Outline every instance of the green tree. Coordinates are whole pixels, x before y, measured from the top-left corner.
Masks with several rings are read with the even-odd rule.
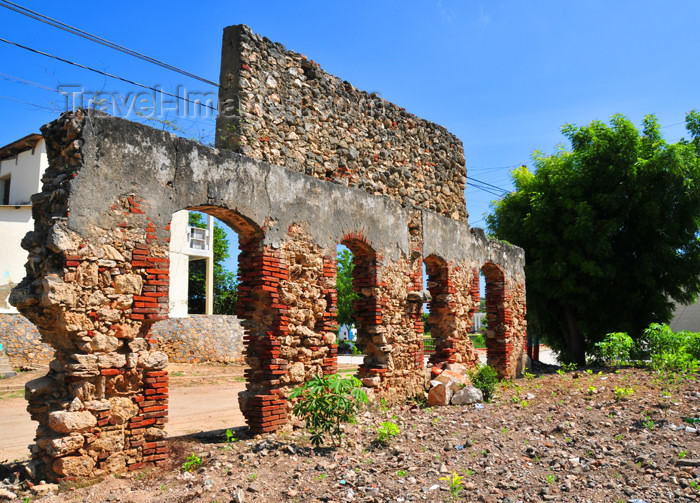
[[[224,229],[215,221],[213,241],[214,275],[214,314],[236,315],[238,281],[235,273],[229,271],[224,267],[223,262],[230,257],[228,239]],[[189,262],[189,286],[188,313],[193,314],[201,314],[205,312],[206,302],[205,282],[206,276],[206,261],[202,260]],[[206,224],[201,213],[189,212],[189,225],[201,228],[206,228]]]
[[[356,322],[352,304],[353,300],[359,297],[353,290],[352,275],[354,269],[353,254],[349,249],[345,248],[340,251],[337,256],[337,280],[336,284],[337,296],[337,321],[339,325],[345,324],[350,325]]]
[[[584,127],[565,125],[562,130],[571,143],[571,151],[561,148],[553,155],[534,154],[535,173],[523,167],[513,172],[515,191],[494,204],[493,211],[487,218],[488,227],[494,236],[522,247],[526,253],[526,273],[529,329],[535,330],[566,358],[584,364],[586,348],[613,332],[627,332],[637,339],[649,322],[667,322],[673,314],[673,300],[690,304],[700,290],[700,243],[698,236],[700,217],[700,115],[692,111],[685,119],[692,140],[669,144],[663,139],[655,116],[646,116],[641,133],[625,116],[615,115],[607,125],[597,120]]]

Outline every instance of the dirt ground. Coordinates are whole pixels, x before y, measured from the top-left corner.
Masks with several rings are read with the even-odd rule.
[[[245,421],[239,409],[237,399],[238,393],[245,389],[244,367],[240,365],[210,364],[170,364],[168,368],[170,375],[169,420],[166,428],[169,438],[245,426]],[[14,377],[0,381],[0,462],[25,460],[29,458],[28,446],[33,442],[37,423],[30,420],[26,407],[27,403],[24,397],[24,384],[46,374],[46,369],[23,372]],[[352,365],[339,366],[341,372],[356,368]]]
[[[169,420],[166,429],[170,438],[195,433],[245,426],[245,421],[238,407],[237,398],[238,392],[244,389],[243,367],[238,365],[205,365],[171,364],[168,368],[170,375]],[[33,443],[37,423],[30,420],[24,397],[24,384],[31,380],[45,375],[46,370],[36,370],[29,372],[21,372],[17,376],[0,381],[0,462],[21,460],[29,457],[28,445]]]
[[[171,440],[171,468],[109,477],[80,487],[41,485],[29,490],[11,486],[18,498],[33,501],[47,493],[55,493],[40,500],[45,503],[114,501],[127,503],[190,502],[355,502],[462,501],[490,503],[537,502],[541,501],[639,503],[700,502],[700,432],[683,418],[700,418],[700,389],[696,380],[669,382],[646,369],[622,368],[536,375],[499,385],[496,398],[482,408],[471,406],[425,407],[415,402],[389,408],[378,405],[361,413],[356,424],[346,426],[344,443],[336,447],[311,448],[308,433],[297,420],[287,431],[250,439],[243,428],[234,430],[237,440],[226,442],[223,432]],[[383,421],[396,423],[400,432],[385,445],[377,443],[377,429]],[[196,393],[223,377],[211,375],[184,382],[202,381],[179,389]],[[213,414],[208,420],[212,428],[229,427]],[[187,457],[201,463],[190,471],[182,470]],[[229,376],[231,389],[239,383],[237,376]],[[203,429],[190,423],[184,429]]]

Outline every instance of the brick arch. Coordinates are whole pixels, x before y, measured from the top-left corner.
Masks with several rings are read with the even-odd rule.
[[[353,308],[357,325],[357,335],[356,344],[365,356],[364,362],[358,369],[358,376],[366,385],[376,387],[380,384],[387,371],[387,353],[382,344],[382,304],[379,291],[378,266],[378,254],[368,242],[363,233],[345,233],[340,243],[348,248],[353,254],[353,290],[359,297],[353,301]]]
[[[491,261],[487,261],[481,269],[485,279],[485,293],[487,328],[486,333],[487,361],[489,365],[498,371],[500,377],[504,378],[513,377],[509,371],[509,363],[513,349],[511,338],[511,313],[505,302],[510,298],[507,290],[504,269]]]
[[[240,251],[238,259],[239,275],[237,313],[244,329],[244,342],[245,360],[248,367],[245,371],[246,390],[239,393],[238,399],[241,410],[252,433],[274,432],[286,422],[286,401],[281,390],[283,378],[288,372],[288,361],[280,358],[280,347],[287,334],[286,306],[280,302],[280,282],[288,276],[288,268],[280,251],[264,244],[264,230],[250,219],[236,210],[210,205],[197,205],[186,209],[207,213],[215,217],[230,227],[238,234]]]
[[[473,324],[473,315],[479,303],[478,271],[458,266],[454,266],[434,253],[424,258],[426,268],[428,289],[431,295],[429,306],[430,314],[428,320],[431,326],[431,335],[435,344],[435,352],[430,358],[429,362],[432,366],[441,368],[450,363],[461,363],[471,367],[479,361],[469,336],[469,331]]]
[[[454,363],[456,359],[457,345],[453,337],[455,326],[455,311],[452,296],[455,292],[454,288],[448,274],[448,265],[446,261],[434,254],[424,258],[427,277],[427,284],[431,297],[429,304],[430,313],[428,319],[431,329],[431,333],[435,346],[435,352],[429,357],[429,364],[434,365],[442,363]]]

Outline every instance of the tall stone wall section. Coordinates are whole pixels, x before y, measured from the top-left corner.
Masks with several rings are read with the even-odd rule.
[[[464,195],[466,172],[462,142],[443,127],[418,117],[376,95],[359,90],[349,83],[324,71],[319,65],[306,57],[253,32],[245,25],[226,27],[224,34],[221,70],[220,101],[226,113],[220,113],[217,122],[217,147],[231,149],[247,156],[291,169],[317,178],[358,188],[371,194],[389,197],[407,206],[415,206],[466,222],[467,214]]]
[[[220,122],[218,144],[229,142],[243,153],[211,148],[140,125],[92,112],[67,113],[43,129],[50,162],[42,193],[32,198],[36,229],[22,243],[29,253],[27,276],[13,292],[10,301],[39,328],[43,339],[57,349],[48,376],[28,385],[29,410],[39,425],[33,457],[40,476],[52,479],[91,476],[164,463],[168,451],[162,435],[168,408],[167,355],[158,348],[152,325],[168,317],[168,247],[171,214],[184,208],[215,215],[239,234],[239,313],[244,333],[246,389],[237,398],[252,433],[276,431],[287,423],[290,413],[289,390],[316,374],[337,371],[336,320],[336,247],[340,242],[353,251],[358,343],[365,357],[356,374],[375,397],[395,401],[422,394],[431,370],[424,367],[422,304],[430,300],[439,316],[433,319],[439,347],[431,367],[458,361],[472,365],[477,359],[467,336],[478,298],[478,270],[486,274],[488,360],[503,377],[514,377],[525,362],[524,254],[520,249],[486,238],[481,230],[468,228],[463,196],[464,165],[461,144],[444,130],[381,101],[390,122],[365,111],[325,117],[314,112],[314,100],[343,98],[356,105],[368,97],[344,83],[345,95],[336,87],[340,81],[279,46],[239,28],[225,33],[222,79],[226,92],[247,90],[264,103],[236,123]],[[429,294],[423,290],[422,265],[429,264]],[[239,105],[249,107],[247,94]]]
[[[167,419],[167,373],[162,370],[167,364],[167,355],[153,349],[148,331],[151,324],[167,316],[168,254],[167,238],[159,239],[152,223],[145,223],[145,200],[124,196],[115,200],[107,217],[108,228],[93,227],[91,236],[84,236],[68,228],[72,183],[82,166],[83,156],[81,137],[84,121],[82,111],[70,118],[42,127],[50,164],[45,174],[42,192],[32,197],[35,230],[27,234],[21,244],[29,253],[26,278],[13,290],[10,301],[41,331],[42,339],[57,350],[47,376],[27,384],[26,392],[31,418],[39,423],[31,461],[39,477],[54,480],[71,479],[165,463],[166,453],[163,428]]]

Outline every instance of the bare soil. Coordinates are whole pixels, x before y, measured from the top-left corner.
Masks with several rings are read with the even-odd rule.
[[[235,427],[235,421],[225,423],[215,419],[206,427],[203,435],[173,438],[170,443],[172,463],[170,468],[110,477],[80,487],[47,485],[24,491],[21,484],[7,487],[21,499],[55,491],[40,501],[129,502],[309,502],[466,501],[514,503],[521,501],[616,502],[700,502],[700,433],[682,418],[700,416],[700,393],[696,380],[684,380],[675,387],[657,380],[649,369],[622,368],[616,373],[613,369],[544,374],[499,385],[497,398],[482,409],[471,406],[425,408],[419,404],[406,404],[390,408],[379,406],[361,413],[356,424],[347,426],[344,442],[338,447],[311,448],[308,433],[297,420],[290,431],[248,439],[245,428],[233,428],[238,441],[226,442],[223,430],[211,427]],[[180,389],[198,392],[224,378],[209,368],[210,375],[199,375]],[[397,423],[401,432],[386,445],[378,444],[376,428],[385,420]],[[181,469],[187,457],[193,455],[203,462],[189,473]],[[453,474],[462,477],[458,493],[451,494],[446,479]],[[229,375],[223,396],[230,395],[238,377]],[[627,399],[617,399],[615,389],[634,389]],[[176,415],[179,408],[173,400],[171,414]],[[6,471],[22,467],[6,466]]]

